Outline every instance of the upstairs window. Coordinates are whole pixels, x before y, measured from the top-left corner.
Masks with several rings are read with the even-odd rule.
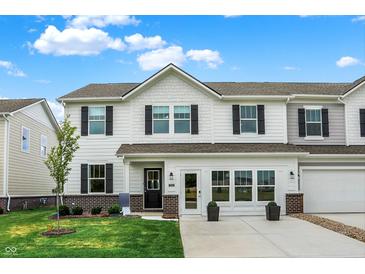
[[[230,199],[230,195],[229,191],[230,187],[230,175],[229,171],[212,171],[212,200],[220,202],[229,201]]]
[[[105,107],[89,107],[89,134],[92,135],[105,134]]]
[[[105,191],[105,165],[89,165],[89,192],[92,193],[104,193]]]
[[[256,106],[241,106],[240,109],[240,117],[241,129],[241,133],[257,133],[257,111]]]
[[[41,155],[42,157],[46,157],[47,155],[47,136],[43,135],[41,135]]]
[[[153,106],[152,112],[153,122],[153,133],[169,133],[169,107],[167,106]]]
[[[190,133],[190,106],[174,106],[174,132],[177,133]]]
[[[319,109],[306,109],[306,130],[307,136],[322,136],[322,124],[321,109],[317,108]]]
[[[22,127],[21,145],[21,148],[23,152],[29,153],[30,151],[30,130],[28,128],[24,127]]]

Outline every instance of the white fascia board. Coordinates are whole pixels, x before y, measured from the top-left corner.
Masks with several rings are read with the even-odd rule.
[[[45,101],[45,99],[42,99],[32,104],[26,106],[22,108],[16,110],[10,113],[12,114],[12,115],[20,111],[22,111],[35,105]]]
[[[345,95],[340,96],[340,98],[344,98],[351,94],[358,89],[364,85],[365,85],[365,81],[361,83],[351,89],[344,94]]]
[[[309,161],[309,159],[321,159],[325,158],[332,159],[337,159],[341,160],[341,158],[346,159],[360,159],[365,158],[365,154],[310,154],[306,157]]]
[[[294,99],[301,98],[309,99],[310,98],[316,99],[321,98],[336,98],[336,99],[340,97],[340,95],[332,95],[316,94],[294,94],[290,96],[290,97]]]
[[[246,156],[269,157],[276,157],[280,156],[285,157],[290,157],[305,156],[309,154],[308,152],[295,152],[289,153],[289,152],[267,153],[259,153],[253,152],[255,153],[146,153],[124,154],[116,154],[117,157],[125,157],[123,158],[130,157],[187,157],[185,158],[192,157],[201,157],[220,156],[239,157]]]
[[[81,98],[79,97],[77,98],[62,98],[64,99],[59,98],[56,100],[60,103],[75,102],[88,102],[109,101],[122,101],[122,97],[85,97]]]
[[[240,100],[238,99],[251,100],[287,100],[290,96],[283,95],[285,96],[279,95],[231,95],[223,95],[221,96],[222,100]]]

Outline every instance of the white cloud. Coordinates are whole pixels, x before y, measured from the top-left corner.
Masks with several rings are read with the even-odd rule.
[[[31,29],[28,29],[28,33],[38,32],[37,31],[37,29],[33,28],[29,28]]]
[[[121,51],[125,49],[125,45],[119,37],[115,39],[109,36],[109,34],[101,30],[93,28],[87,29],[83,29],[67,28],[60,32],[55,26],[51,25],[47,27],[44,33],[41,34],[40,38],[35,41],[32,47],[36,49],[43,54],[52,54],[57,56],[66,55],[80,55],[84,56],[89,55],[97,55],[102,51],[108,49],[112,49]]]
[[[293,66],[284,66],[283,69],[289,71],[296,71],[300,70],[300,68]]]
[[[208,49],[203,49],[205,50],[189,50],[186,54],[186,56],[190,59],[194,61],[199,61],[206,62],[209,68],[215,69],[218,65],[223,63],[223,61],[221,57],[219,52]]]
[[[34,80],[34,82],[41,84],[50,84],[51,82],[51,81],[43,79],[38,79],[40,80]]]
[[[354,18],[350,21],[354,22],[365,21],[365,16],[358,16]]]
[[[138,20],[133,16],[117,15],[119,16],[113,15],[109,15],[105,16],[76,16],[69,20],[69,21],[68,25],[75,28],[86,28],[94,26],[100,28],[106,27],[106,26],[110,25],[121,26],[132,25],[137,26],[140,22],[140,20]]]
[[[240,67],[239,66],[233,66],[230,68],[232,71],[236,71],[240,70]]]
[[[162,48],[166,43],[166,41],[162,40],[161,36],[158,35],[149,37],[144,37],[141,33],[137,33],[130,36],[125,36],[125,38],[124,39],[128,46],[128,50],[133,51],[141,50],[146,49],[155,49]]]
[[[51,101],[47,101],[47,102],[51,109],[54,115],[58,122],[59,121],[63,121],[64,117],[64,109],[62,105],[60,103]]]
[[[0,67],[5,69],[8,75],[16,77],[26,77],[27,75],[20,69],[17,66],[11,62],[10,61],[0,60]]]
[[[184,52],[182,47],[178,46],[171,46],[166,48],[154,50],[144,53],[137,58],[137,61],[141,69],[145,71],[159,69],[165,66],[170,63],[173,63],[178,66],[181,66],[185,60]]]
[[[345,56],[336,61],[336,65],[341,68],[347,67],[349,66],[353,66],[361,63],[360,62],[358,59],[357,59],[353,57],[349,56]]]

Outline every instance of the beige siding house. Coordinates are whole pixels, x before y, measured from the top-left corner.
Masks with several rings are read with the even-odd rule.
[[[10,99],[8,100],[0,100],[0,192],[0,207],[7,208],[8,210],[15,209],[35,207],[44,202],[53,203],[54,199],[52,192],[55,186],[53,181],[44,162],[51,147],[57,145],[57,140],[56,133],[59,128],[57,123],[47,103],[44,99]]]

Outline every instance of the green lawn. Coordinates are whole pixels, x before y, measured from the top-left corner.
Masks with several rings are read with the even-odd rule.
[[[71,219],[61,220],[61,227],[68,227],[76,229],[76,233],[57,237],[45,237],[40,235],[40,233],[47,230],[47,225],[52,224],[56,225],[56,221],[47,219],[56,210],[47,209],[32,210],[13,212],[5,216],[0,216],[0,257],[16,257],[20,258],[27,257],[115,257],[119,258],[132,257],[183,257],[183,251],[178,222],[155,221],[139,219],[132,219],[112,217],[106,218]],[[7,247],[16,248],[16,254],[10,254],[5,251]]]

